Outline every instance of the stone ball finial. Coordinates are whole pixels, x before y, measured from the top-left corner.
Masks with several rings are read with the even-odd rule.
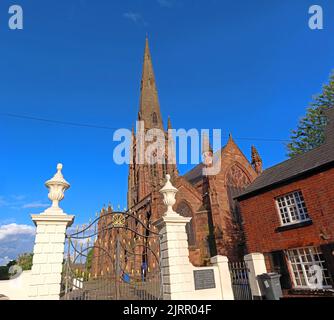
[[[57,166],[57,170],[60,171],[63,169],[63,164],[62,163],[58,163]]]

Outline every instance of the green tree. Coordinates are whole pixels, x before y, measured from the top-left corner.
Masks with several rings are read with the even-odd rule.
[[[7,265],[6,265],[8,269],[12,266],[14,266],[18,263],[17,262],[16,260],[11,260],[10,263],[9,261]]]
[[[327,121],[326,117],[324,112],[329,108],[334,108],[334,71],[330,77],[329,83],[323,86],[323,92],[313,98],[313,101],[310,105],[307,110],[306,116],[301,119],[296,130],[293,130],[291,134],[291,142],[287,144],[288,154],[291,158],[309,151],[320,145],[324,142],[324,133]]]
[[[9,280],[10,277],[9,272],[9,268],[14,265],[16,265],[16,261],[14,260],[10,260],[12,261],[8,262],[6,266],[0,266],[0,280]]]
[[[30,270],[31,270],[32,266],[33,257],[33,253],[25,253],[21,255],[17,258],[17,265],[19,265],[22,269],[23,271]]]
[[[91,249],[90,250],[87,255],[86,269],[90,271],[92,266],[93,254],[94,254],[94,250],[93,248]]]
[[[9,278],[8,267],[6,266],[0,266],[0,280],[8,280]]]

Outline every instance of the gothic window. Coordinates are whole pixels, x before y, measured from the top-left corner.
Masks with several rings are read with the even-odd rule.
[[[240,208],[238,202],[233,198],[236,196],[242,191],[250,184],[250,180],[244,171],[236,164],[231,167],[226,176],[226,182],[228,197],[229,198],[230,210],[232,214],[233,219],[237,222],[241,222]]]
[[[156,126],[158,123],[158,118],[156,113],[154,112],[152,115],[152,121],[154,126]]]
[[[194,230],[193,219],[186,225],[186,229],[188,240],[188,245],[191,246],[195,246],[196,244],[196,239]],[[193,218],[192,210],[188,204],[184,201],[180,203],[177,208],[177,211],[181,216],[186,217],[191,217]]]

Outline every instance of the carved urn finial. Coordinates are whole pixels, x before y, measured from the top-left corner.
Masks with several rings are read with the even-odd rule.
[[[173,186],[170,180],[172,178],[171,177],[168,173],[166,176],[167,181],[165,185],[160,191],[164,198],[163,203],[167,206],[167,210],[165,214],[165,216],[172,215],[177,215],[177,214],[173,209],[174,204],[175,206],[176,200],[176,194],[178,191],[178,189]]]
[[[58,163],[57,168],[57,172],[52,179],[48,180],[45,184],[46,186],[49,190],[48,198],[52,201],[52,207],[49,209],[58,209],[59,207],[59,202],[64,199],[64,193],[70,186],[70,185],[64,178],[61,171],[63,167],[63,165]]]

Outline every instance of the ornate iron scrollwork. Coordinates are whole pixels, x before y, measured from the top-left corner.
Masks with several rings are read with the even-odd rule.
[[[111,219],[111,223],[112,227],[119,228],[124,227],[125,225],[126,220],[124,215],[122,214],[115,214],[113,215],[112,215]]]
[[[160,236],[156,231],[149,228],[150,224],[148,220],[141,219],[131,212],[115,212],[103,210],[100,216],[74,233],[66,235],[67,241],[67,257],[64,264],[62,279],[62,299],[67,300],[156,300],[162,298],[160,240]]]

